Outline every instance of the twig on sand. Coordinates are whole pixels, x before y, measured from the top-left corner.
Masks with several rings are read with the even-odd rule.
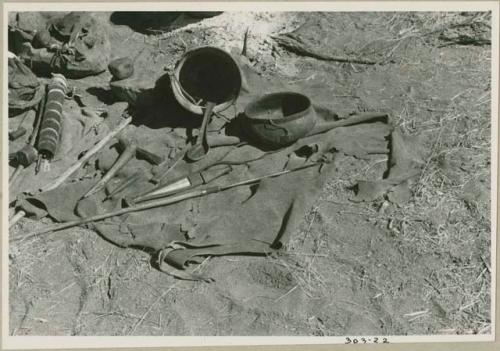
[[[241,55],[247,57],[247,46],[249,30],[249,27],[247,27],[247,28],[244,35],[243,41],[243,45]]]
[[[479,330],[478,329],[478,334],[480,334],[487,333],[491,328],[491,324],[488,324],[486,325]]]
[[[358,212],[348,211],[336,211],[336,213],[341,214],[346,214],[362,216],[372,219],[387,220],[385,221],[394,220],[401,220],[401,217],[397,216],[384,216],[376,215],[369,213]],[[425,222],[425,219],[421,218],[405,218],[404,221],[413,222]],[[331,201],[326,201],[329,202]]]
[[[425,313],[418,315],[408,320],[408,322],[411,322],[423,317],[428,316],[428,313]]]
[[[485,256],[480,255],[482,256],[480,256],[482,261],[486,268],[489,274],[490,272],[491,274],[491,269],[488,263],[484,257]]]
[[[444,129],[444,125],[442,122],[439,128],[439,132],[432,147],[431,152],[420,174],[418,181],[416,182],[417,184],[416,188],[415,193],[416,194],[420,193],[424,187],[425,182],[422,180],[424,180],[424,176],[430,165],[430,164],[434,159],[436,155],[436,151],[439,144],[441,140],[441,137]]]
[[[299,252],[284,252],[281,254],[285,255],[298,256],[302,256],[306,257],[311,256],[318,257],[322,257],[326,258],[330,256],[326,254],[317,254],[315,253],[311,254]]]
[[[423,33],[421,34],[424,36],[432,35],[433,34],[440,33],[448,29],[461,27],[474,24],[481,23],[485,24],[489,26],[488,24],[484,22],[484,18],[481,18],[484,16],[478,15],[477,15],[461,22],[452,24],[445,25],[433,30]]]
[[[431,286],[434,290],[435,289],[438,294],[441,294],[441,290],[436,287],[428,278],[424,278],[424,281],[428,283],[430,287]]]
[[[110,316],[118,316],[126,318],[135,319],[140,319],[141,317],[131,314],[120,311],[113,311],[109,312],[102,312],[104,313],[96,312],[92,313],[97,316],[99,318]]]
[[[474,300],[476,301],[473,301],[466,305],[460,307],[458,311],[460,312],[464,311],[469,308],[475,305],[481,301],[477,300]]]
[[[128,334],[130,335],[133,334],[138,326],[143,323],[143,322],[146,317],[157,304],[160,300],[161,300],[172,290],[176,287],[177,283],[175,283],[161,295],[152,303],[148,309],[134,325]]]
[[[299,285],[296,285],[287,292],[276,299],[273,301],[276,302],[280,300],[288,295],[294,291],[298,286]]]
[[[310,222],[304,236],[304,240],[303,238],[304,242],[305,240],[310,233],[312,226],[314,223],[316,219],[316,217],[318,213],[318,209],[317,207],[313,209],[313,217]]]
[[[177,287],[177,286],[179,282],[177,282],[173,284],[162,294],[152,303],[148,309],[133,326],[129,332],[128,335],[129,335],[133,334],[139,325],[141,325],[147,316],[156,305],[172,290]],[[210,257],[207,257],[204,261],[193,270],[193,273],[199,270],[203,266],[210,260]]]
[[[424,314],[426,314],[430,311],[426,310],[421,310],[423,311],[418,311],[410,313],[407,313],[402,316],[406,317],[413,317],[418,316]]]
[[[374,65],[378,63],[376,61],[362,58],[359,57],[357,58],[345,56],[330,55],[326,55],[316,51],[304,49],[299,43],[295,43],[295,40],[291,40],[282,38],[278,36],[271,36],[272,39],[276,41],[280,45],[285,46],[288,50],[300,55],[312,57],[320,60],[327,61],[332,61],[348,63],[363,64]]]

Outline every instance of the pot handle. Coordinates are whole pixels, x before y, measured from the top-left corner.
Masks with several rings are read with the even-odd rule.
[[[277,124],[270,119],[269,121],[268,119],[269,124],[265,124],[265,128],[267,129],[274,130],[282,130],[284,133],[284,135],[280,137],[288,137],[289,135],[289,134],[288,130],[284,127]]]
[[[278,139],[280,144],[287,144],[295,141],[296,140],[292,134],[288,131],[288,129],[276,123],[271,120],[268,120],[270,124],[265,124],[266,129],[275,130],[282,130],[284,134],[277,136]]]

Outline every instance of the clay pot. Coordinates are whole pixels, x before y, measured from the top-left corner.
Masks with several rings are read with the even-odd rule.
[[[310,100],[307,96],[298,93],[288,92],[280,92],[265,95],[249,103],[245,109],[243,120],[243,133],[247,135],[249,139],[258,146],[262,146],[273,149],[289,145],[306,135],[315,126],[316,120],[316,116]]]

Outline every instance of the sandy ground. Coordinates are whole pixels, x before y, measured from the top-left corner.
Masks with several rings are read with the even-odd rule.
[[[344,64],[295,55],[278,46],[269,36],[295,29],[307,16],[290,13],[227,13],[198,22],[181,17],[173,25],[173,32],[164,27],[159,33],[143,34],[109,22],[109,14],[102,13],[98,16],[107,24],[115,56],[119,57],[144,47],[150,48],[137,59],[137,66],[171,67],[188,47],[202,44],[219,46],[229,50],[241,50],[244,33],[249,26],[248,54],[256,70],[263,74],[298,80],[317,75],[338,87],[338,99],[345,99],[347,105],[369,110],[390,109],[405,134],[420,135],[431,152],[419,181],[413,189],[414,197],[407,205],[397,206],[384,200],[360,204],[349,201],[354,194],[353,186],[358,179],[381,178],[386,168],[386,157],[374,156],[367,161],[341,155],[336,158],[337,172],[305,219],[302,230],[297,232],[280,254],[266,258],[237,256],[206,259],[199,267],[199,272],[209,272],[216,282],[209,284],[177,280],[152,268],[150,255],[138,250],[117,248],[91,231],[81,228],[67,230],[29,242],[12,245],[9,250],[10,276],[10,334],[16,335],[389,335],[490,333],[490,159],[490,46],[440,45],[438,41],[417,35],[407,35],[416,29],[429,30],[455,23],[458,15],[400,14],[384,25],[399,28],[398,49],[404,54],[389,64],[372,66]],[[105,106],[110,74],[106,73],[72,82],[84,91],[84,98],[97,106]],[[22,219],[9,235],[20,235],[46,226],[51,220]],[[118,111],[127,106],[121,103],[108,108]],[[8,123],[15,127],[18,119],[12,117]],[[100,87],[99,95],[87,87]]]

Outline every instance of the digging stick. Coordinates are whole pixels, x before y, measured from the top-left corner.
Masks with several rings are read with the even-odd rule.
[[[53,226],[43,230],[24,237],[21,239],[27,239],[44,234],[61,230],[87,223],[99,221],[112,217],[153,208],[172,204],[184,200],[193,198],[214,192],[213,189],[204,189],[170,197],[156,201],[152,201],[144,204],[126,208],[119,210],[93,216],[83,219],[64,223],[59,225]],[[18,238],[14,238],[13,241],[18,240]]]
[[[309,132],[306,136],[310,136],[326,132],[330,130],[335,128],[357,124],[365,122],[376,119],[384,118],[389,117],[387,113],[368,112],[364,113],[357,114],[345,119],[330,122],[324,123],[326,124],[319,125]]]
[[[25,240],[45,234],[92,222],[100,221],[108,218],[125,214],[168,205],[189,199],[223,191],[232,188],[240,186],[254,184],[264,179],[276,177],[284,174],[318,165],[321,163],[313,163],[307,165],[262,176],[223,186],[216,186],[171,196],[161,199],[155,201],[151,201],[138,205],[106,213],[93,216],[79,220],[72,221],[49,227],[41,231],[33,233],[27,236],[14,238],[11,241]]]

